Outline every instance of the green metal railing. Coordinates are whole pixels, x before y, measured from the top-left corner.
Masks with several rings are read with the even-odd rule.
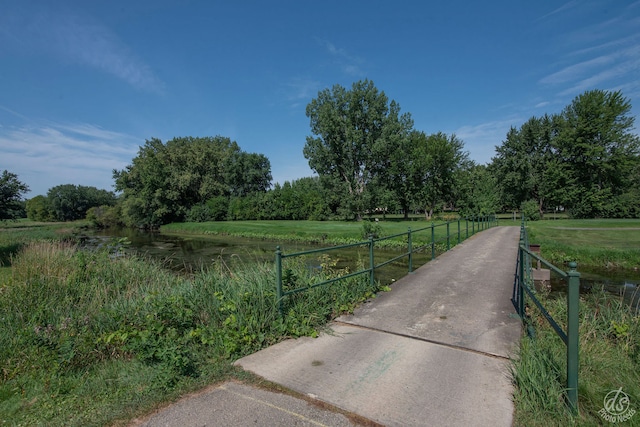
[[[413,254],[431,247],[431,259],[436,258],[436,245],[446,242],[446,251],[450,250],[452,239],[458,243],[476,233],[497,225],[497,219],[495,215],[486,215],[452,221],[435,225],[433,222],[430,226],[413,230],[409,228],[407,232],[379,238],[369,237],[369,240],[356,243],[317,249],[287,254],[283,253],[279,245],[276,249],[275,255],[276,269],[276,294],[279,313],[283,316],[283,301],[285,297],[321,286],[325,286],[344,279],[364,274],[369,274],[371,287],[375,285],[375,270],[408,256],[408,273],[413,273]],[[284,291],[282,269],[284,259],[324,253],[345,249],[368,246],[369,258],[369,267],[349,274],[294,289]],[[375,263],[375,244],[385,240],[396,239],[406,235],[406,252],[378,264]],[[415,233],[429,232],[430,232],[430,243],[414,246],[414,237]],[[439,227],[446,227],[446,234],[442,237],[436,239],[435,229]],[[451,228],[452,223],[456,228],[453,234]],[[462,227],[464,222],[464,234]]]
[[[580,273],[576,271],[577,265],[574,261],[569,263],[569,271],[565,272],[530,250],[527,232],[523,221],[521,227],[520,241],[512,299],[514,305],[524,324],[528,321],[525,308],[525,294],[534,303],[566,346],[567,374],[567,383],[566,390],[568,403],[571,410],[576,414],[578,409],[578,378],[579,356],[579,299]],[[536,260],[566,281],[567,287],[567,328],[566,333],[536,297],[532,269],[532,259]]]

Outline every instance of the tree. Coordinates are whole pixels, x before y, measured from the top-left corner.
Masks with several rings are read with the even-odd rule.
[[[39,195],[26,201],[26,209],[28,218],[34,221],[40,221],[45,222],[54,220],[53,214],[47,196]]]
[[[502,146],[496,148],[497,153],[492,165],[500,184],[504,204],[508,207],[515,208],[534,200],[538,207],[539,216],[543,216],[545,207],[565,206],[574,217],[586,218],[631,215],[638,210],[633,206],[637,199],[637,195],[640,142],[638,136],[632,133],[634,117],[630,116],[631,104],[621,93],[593,90],[578,96],[559,115],[530,118],[520,129],[511,128]]]
[[[456,207],[462,216],[481,215],[491,214],[497,212],[500,208],[499,194],[496,190],[497,186],[497,181],[491,170],[486,165],[478,165],[471,161],[467,161],[457,172],[455,178],[455,201]]]
[[[18,176],[5,169],[0,177],[0,220],[16,219],[22,215],[24,208],[22,201],[23,201],[23,195],[29,191],[29,187],[25,184],[18,180]]]
[[[154,228],[166,223],[184,220],[190,213],[201,218],[202,212],[191,212],[192,208],[219,196],[229,197],[233,195],[241,196],[254,191],[264,191],[269,187],[271,179],[270,165],[268,159],[262,155],[242,152],[237,143],[224,136],[197,138],[191,137],[175,138],[164,144],[161,140],[154,138],[147,140],[129,166],[120,171],[114,170],[115,190],[123,192],[123,202],[122,211],[126,224],[139,227]]]
[[[616,201],[633,186],[635,174],[638,167],[638,157],[640,150],[640,139],[632,131],[635,118],[630,115],[631,103],[618,91],[591,90],[579,95],[564,110],[560,116],[560,131],[554,142],[558,157],[561,162],[560,171],[557,175],[563,187],[562,202],[571,212],[573,216],[585,218],[615,216]]]
[[[497,155],[493,159],[493,166],[500,188],[503,202],[506,208],[516,209],[524,202],[534,199],[537,203],[540,217],[542,217],[547,203],[552,202],[557,198],[551,178],[553,169],[550,164],[554,161],[554,140],[557,134],[557,118],[546,115],[540,118],[532,117],[518,129],[512,127],[507,134],[505,141],[496,150]]]
[[[454,201],[454,189],[456,172],[463,166],[468,159],[468,153],[463,151],[464,143],[453,134],[449,136],[441,132],[427,136],[415,139],[417,145],[414,148],[414,156],[416,160],[414,181],[419,188],[418,195],[422,199],[426,217],[430,219],[439,205],[447,204],[452,205]]]
[[[272,178],[269,159],[262,154],[241,152],[237,152],[229,156],[224,166],[224,178],[228,188],[228,193],[233,196],[245,196],[257,192],[264,192],[268,190],[271,185]]]
[[[94,207],[103,206],[113,206],[116,202],[115,194],[106,190],[97,189],[96,187],[82,186],[78,186],[71,184],[66,184],[53,187],[47,191],[48,208],[54,220],[61,221],[71,221],[85,218],[89,209]]]
[[[351,90],[347,90],[339,84],[319,92],[317,97],[307,105],[306,114],[310,119],[311,132],[316,136],[308,136],[303,152],[311,168],[321,177],[321,181],[340,201],[339,209],[346,215],[357,218],[376,201],[372,183],[381,164],[381,153],[389,152],[386,145],[393,144],[391,136],[399,132],[408,132],[412,125],[410,115],[399,115],[400,106],[393,101],[390,106],[387,96],[376,88],[372,81],[364,80],[353,84]]]

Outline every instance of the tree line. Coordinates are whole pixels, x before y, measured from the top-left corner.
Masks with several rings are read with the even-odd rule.
[[[502,206],[514,209],[524,204],[532,205],[535,217],[542,217],[545,211],[557,208],[565,209],[575,218],[628,217],[640,218],[640,144],[638,136],[632,133],[635,118],[630,115],[631,103],[618,91],[612,92],[593,90],[578,96],[559,114],[532,117],[519,128],[511,128],[501,146],[498,146],[490,167],[500,185]]]
[[[427,219],[444,210],[453,210],[465,216],[511,210],[524,210],[531,219],[541,217],[547,210],[562,209],[574,217],[640,217],[640,140],[633,132],[634,117],[630,115],[631,103],[618,91],[588,91],[577,97],[561,113],[531,118],[518,128],[511,128],[488,165],[480,165],[470,160],[463,143],[457,136],[440,132],[429,134],[415,129],[411,115],[402,111],[396,100],[391,100],[369,80],[355,82],[350,89],[337,85],[319,92],[306,108],[311,130],[302,152],[316,175],[272,186],[271,166],[267,157],[258,153],[247,153],[227,137],[181,137],[164,142],[155,138],[146,141],[130,164],[122,170],[113,170],[115,193],[71,184],[54,187],[44,196],[38,196],[26,202],[27,217],[39,220],[71,220],[86,216],[100,226],[119,225],[153,228],[169,222],[265,219],[360,219],[368,215],[398,213],[408,217],[410,213],[422,213]],[[4,187],[26,193],[15,175],[6,172],[0,183],[0,196],[6,198]],[[15,217],[16,197],[0,206],[10,206]]]

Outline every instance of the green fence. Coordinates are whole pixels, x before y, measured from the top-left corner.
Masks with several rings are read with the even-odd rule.
[[[407,232],[379,238],[369,237],[369,240],[356,243],[285,254],[278,245],[275,253],[276,269],[277,299],[278,309],[281,316],[283,312],[283,299],[290,295],[318,287],[328,285],[350,277],[365,274],[369,275],[371,286],[375,284],[375,270],[388,264],[408,257],[408,273],[413,272],[413,254],[419,251],[431,249],[431,259],[436,258],[436,245],[440,243],[446,244],[446,251],[450,249],[452,243],[458,243],[478,232],[497,225],[496,215],[486,215],[446,222],[437,225],[433,223],[429,226],[413,230],[409,228]],[[355,247],[367,247],[369,254],[369,267],[355,272],[295,289],[283,291],[282,265],[284,259],[325,253]],[[375,261],[375,249],[376,243],[397,238],[406,237],[406,251],[377,265]],[[425,239],[428,243],[420,245],[413,244],[417,233],[427,234],[430,238]],[[438,239],[435,231],[439,228],[446,231],[438,233]]]
[[[576,272],[577,265],[574,261],[569,263],[570,270],[566,272],[553,265],[531,250],[526,229],[523,221],[521,227],[520,241],[512,299],[514,305],[523,323],[528,323],[525,298],[528,297],[538,308],[557,334],[566,345],[567,375],[566,393],[569,406],[573,412],[577,414],[578,402],[579,331],[579,299],[580,273]],[[549,270],[563,279],[567,286],[567,328],[566,333],[536,297],[535,285],[532,273],[532,264],[533,260],[549,268]]]

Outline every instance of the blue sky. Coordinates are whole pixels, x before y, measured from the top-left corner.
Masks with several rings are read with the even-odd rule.
[[[178,136],[229,136],[245,151],[265,154],[270,160],[275,183],[313,175],[301,151],[311,130],[304,109],[318,91],[339,84],[349,88],[353,82],[367,78],[410,113],[418,131],[454,133],[463,140],[471,158],[479,163],[489,162],[511,126],[518,127],[532,116],[559,112],[576,96],[588,89],[621,90],[638,111],[640,100],[640,0],[504,1],[284,1],[136,1],[2,0],[0,19],[0,170],[7,169],[32,188],[28,197],[46,193],[49,188],[62,184],[84,185],[113,190],[112,170],[128,166],[145,140],[156,137],[165,141]]]

